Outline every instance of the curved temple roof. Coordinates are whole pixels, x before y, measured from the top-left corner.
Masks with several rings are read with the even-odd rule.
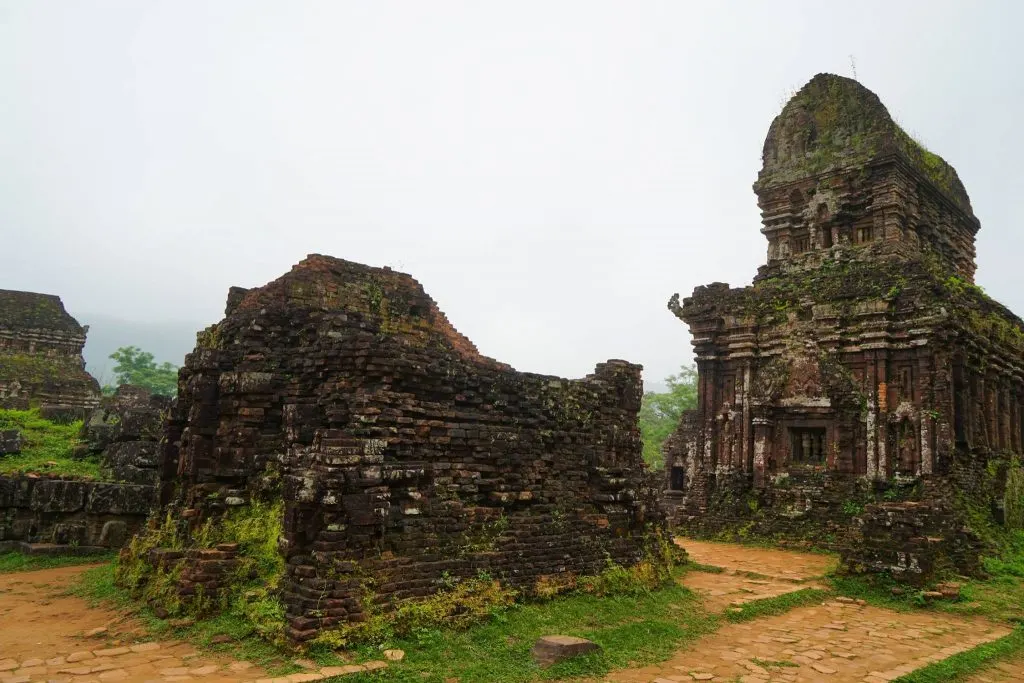
[[[963,211],[973,217],[969,197],[954,168],[941,158],[918,143],[895,122],[877,95],[853,79],[823,73],[815,76],[791,98],[771,124],[763,149],[763,164],[754,191],[831,171],[864,165],[874,159],[897,153]]]

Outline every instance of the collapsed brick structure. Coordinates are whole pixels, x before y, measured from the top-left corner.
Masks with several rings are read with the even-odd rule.
[[[617,360],[599,364],[593,374],[580,381],[523,373],[481,355],[470,341],[455,330],[415,279],[387,268],[375,268],[313,254],[282,277],[256,290],[231,289],[225,319],[198,335],[198,344],[180,372],[178,398],[169,418],[163,460],[163,500],[193,524],[258,499],[283,499],[283,533],[279,545],[288,565],[280,587],[292,640],[304,641],[329,628],[365,619],[370,602],[382,604],[434,594],[443,582],[486,573],[528,593],[546,579],[601,572],[610,560],[628,566],[642,559],[651,528],[662,520],[651,487],[645,488],[638,427],[641,367]],[[192,575],[208,595],[217,591],[217,577]],[[159,561],[175,561],[164,553],[154,552]]]
[[[152,393],[144,387],[129,385],[120,385],[112,396],[104,397],[99,406],[90,413],[83,424],[81,433],[82,445],[78,457],[98,457],[104,470],[113,480],[154,486],[158,485],[163,423],[171,404],[170,398]]]
[[[924,149],[896,125],[877,96],[852,79],[821,73],[800,90],[773,121],[764,145],[763,167],[755,184],[769,256],[750,287],[735,288],[719,283],[698,287],[681,304],[676,294],[668,307],[690,327],[698,370],[698,406],[666,444],[665,503],[675,523],[697,533],[721,532],[803,537],[847,549],[848,565],[907,573],[932,567],[940,555],[967,572],[977,568],[977,553],[964,553],[962,509],[969,503],[998,518],[1004,505],[1021,506],[1020,493],[1006,488],[1007,474],[1024,450],[1024,323],[974,286],[976,217],[954,168]],[[917,529],[909,556],[893,525]],[[860,528],[856,519],[869,506]]]
[[[31,403],[52,406],[66,406],[80,413],[97,405],[100,395],[99,383],[86,372],[82,353],[88,330],[67,313],[58,296],[0,289],[0,407],[27,409]]]

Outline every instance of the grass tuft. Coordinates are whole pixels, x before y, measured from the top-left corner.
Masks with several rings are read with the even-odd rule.
[[[1002,660],[1024,653],[1024,628],[1018,628],[1007,636],[955,655],[942,661],[933,663],[921,669],[896,679],[893,683],[949,683],[966,680],[968,676],[989,667]]]
[[[737,623],[785,613],[795,608],[817,604],[830,596],[830,592],[825,590],[812,588],[806,588],[773,597],[748,602],[731,609],[725,613],[725,617],[731,622]]]

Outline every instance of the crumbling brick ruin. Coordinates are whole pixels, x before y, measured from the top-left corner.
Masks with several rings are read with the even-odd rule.
[[[28,553],[87,553],[120,548],[143,527],[157,503],[158,464],[164,417],[171,399],[152,395],[145,388],[123,385],[112,396],[104,397],[84,422],[81,431],[81,445],[73,455],[77,458],[94,457],[100,461],[103,481],[93,481],[55,473],[0,476],[0,549],[18,549]],[[18,430],[12,430],[9,442],[20,449],[22,440]],[[0,431],[0,456],[5,452],[5,431]]]
[[[161,444],[165,419],[171,404],[170,398],[152,393],[144,387],[129,385],[120,385],[113,394],[103,398],[99,406],[91,412],[83,423],[81,434],[82,444],[78,457],[96,457],[112,480],[154,486],[159,484]]]
[[[31,404],[47,406],[49,410],[65,406],[78,413],[97,405],[100,395],[99,383],[86,372],[82,352],[88,330],[67,313],[58,296],[0,289],[0,407],[25,409]]]
[[[363,620],[371,606],[431,595],[444,584],[485,573],[528,594],[547,579],[599,573],[612,561],[628,566],[638,562],[661,519],[652,488],[644,488],[638,416],[641,395],[640,366],[614,360],[599,364],[593,374],[579,381],[524,373],[480,355],[473,344],[454,329],[417,282],[405,274],[313,254],[282,277],[256,290],[231,289],[225,319],[203,332],[180,372],[178,398],[168,422],[162,474],[164,502],[195,531],[203,521],[259,501],[283,500],[283,531],[279,546],[287,565],[280,587],[291,640],[306,641],[325,629]],[[218,589],[215,573],[189,573],[190,590],[198,582],[208,594]],[[205,549],[212,563],[233,561],[235,547]],[[175,561],[165,552],[153,551],[157,562]]]
[[[735,288],[719,283],[698,287],[681,304],[675,295],[668,307],[690,327],[699,375],[697,410],[686,416],[666,447],[665,503],[675,523],[692,532],[803,538],[845,549],[849,566],[924,575],[941,559],[969,572],[977,569],[977,547],[964,526],[968,507],[995,521],[1020,504],[1021,491],[1007,490],[1007,472],[1019,466],[1024,426],[1024,323],[974,285],[976,218],[955,170],[900,130],[876,95],[851,79],[821,73],[800,90],[773,121],[764,145],[763,167],[754,186],[768,243],[767,261],[749,287]],[[917,532],[894,532],[894,525]]]

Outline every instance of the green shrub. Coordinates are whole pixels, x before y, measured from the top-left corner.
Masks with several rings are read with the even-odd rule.
[[[211,519],[190,534],[184,533],[182,521],[173,519],[170,513],[161,521],[152,521],[145,533],[136,536],[121,554],[115,568],[114,578],[117,585],[128,590],[132,597],[164,610],[170,615],[186,614],[198,618],[206,616],[214,609],[241,617],[251,626],[252,631],[271,641],[280,641],[283,637],[285,614],[277,594],[278,586],[286,565],[277,547],[282,521],[282,503],[253,502],[246,506],[232,509],[216,521]],[[150,551],[157,548],[177,550],[198,550],[212,548],[221,543],[238,543],[238,566],[227,579],[215,605],[210,597],[200,594],[185,603],[178,595],[177,585],[181,570],[181,563],[168,567],[154,567],[149,560]]]

